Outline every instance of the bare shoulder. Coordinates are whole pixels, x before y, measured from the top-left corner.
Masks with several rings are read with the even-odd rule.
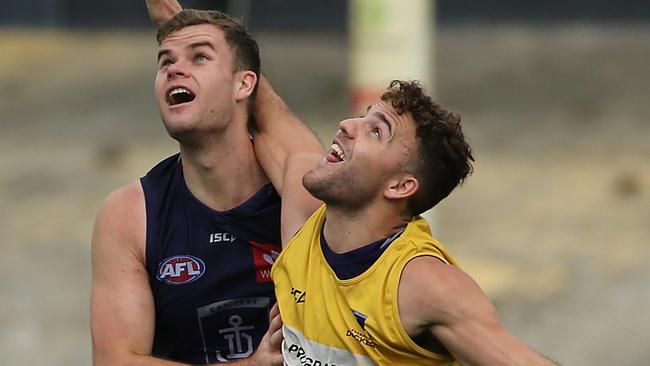
[[[136,204],[139,203],[144,203],[144,195],[142,187],[140,181],[136,180],[111,192],[107,197],[104,202],[104,206],[125,205],[132,203]]]
[[[400,317],[407,333],[412,337],[422,334],[430,334],[437,338],[460,364],[486,365],[553,365],[554,363],[539,355],[529,347],[511,335],[501,324],[495,309],[488,298],[473,279],[457,267],[445,263],[431,256],[414,258],[404,268],[399,286],[399,309]]]
[[[150,355],[153,338],[155,317],[154,302],[148,280],[148,275],[145,265],[145,231],[146,222],[143,191],[138,180],[110,193],[103,203],[96,218],[92,241],[91,327],[93,346],[93,364],[100,365],[133,364],[139,355]]]
[[[409,261],[403,270],[400,281],[399,294],[400,313],[405,317],[414,316],[418,319],[410,319],[410,323],[418,327],[426,327],[436,323],[441,324],[449,322],[453,318],[466,316],[468,312],[475,312],[477,306],[483,305],[482,310],[487,312],[491,318],[495,315],[489,301],[477,283],[468,275],[457,267],[443,262],[432,256],[420,256]]]
[[[140,256],[144,254],[144,245],[146,232],[145,228],[146,224],[145,202],[142,187],[139,181],[135,181],[110,193],[104,201],[96,217],[93,235],[93,247],[107,243],[116,244],[120,245],[121,249],[132,251]]]

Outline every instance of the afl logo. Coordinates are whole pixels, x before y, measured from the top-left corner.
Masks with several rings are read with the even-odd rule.
[[[159,265],[157,276],[158,279],[167,283],[176,285],[189,283],[194,281],[201,277],[205,271],[205,265],[203,261],[197,257],[186,255],[181,256],[176,256],[165,259]]]

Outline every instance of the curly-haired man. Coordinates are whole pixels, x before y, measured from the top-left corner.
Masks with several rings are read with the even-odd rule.
[[[296,178],[284,174],[284,181],[278,181],[282,170],[269,168],[265,158],[274,154],[290,154],[291,149],[283,147],[282,136],[289,136],[293,123],[264,124],[255,138],[256,154],[273,183],[282,190],[283,200],[296,194],[289,189],[306,190],[325,204],[307,219],[282,222],[286,232],[299,231],[288,241],[273,267],[272,274],[283,323],[283,354],[286,365],[454,365],[547,365],[552,364],[508,333],[499,322],[496,311],[475,282],[458,268],[443,246],[432,237],[427,223],[418,215],[443,199],[472,172],[472,153],[462,131],[459,116],[434,103],[417,82],[393,81],[379,101],[368,108],[364,116],[341,121],[328,152],[302,179],[304,187],[284,182]],[[283,171],[291,172],[291,159],[283,158],[288,162]]]

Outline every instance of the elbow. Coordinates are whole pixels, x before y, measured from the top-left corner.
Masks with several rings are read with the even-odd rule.
[[[134,366],[142,363],[138,361],[144,356],[137,355],[133,353],[115,353],[99,352],[93,351],[93,366],[113,366],[117,365],[124,366]]]
[[[93,339],[93,349],[92,356],[93,366],[116,366],[114,365],[127,366],[142,364],[142,358],[146,357],[150,357],[150,355],[141,355],[125,348],[119,348],[114,345],[110,346],[100,346]]]

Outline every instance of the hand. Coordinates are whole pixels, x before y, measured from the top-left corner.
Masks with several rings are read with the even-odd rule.
[[[146,5],[148,10],[149,16],[154,25],[159,26],[166,21],[182,10],[182,6],[178,2],[177,0],[146,0]]]
[[[262,339],[257,350],[251,359],[251,364],[257,366],[282,366],[284,362],[282,354],[282,343],[283,339],[282,326],[282,322],[279,310],[278,304],[276,303],[269,312],[270,325],[268,330]]]

